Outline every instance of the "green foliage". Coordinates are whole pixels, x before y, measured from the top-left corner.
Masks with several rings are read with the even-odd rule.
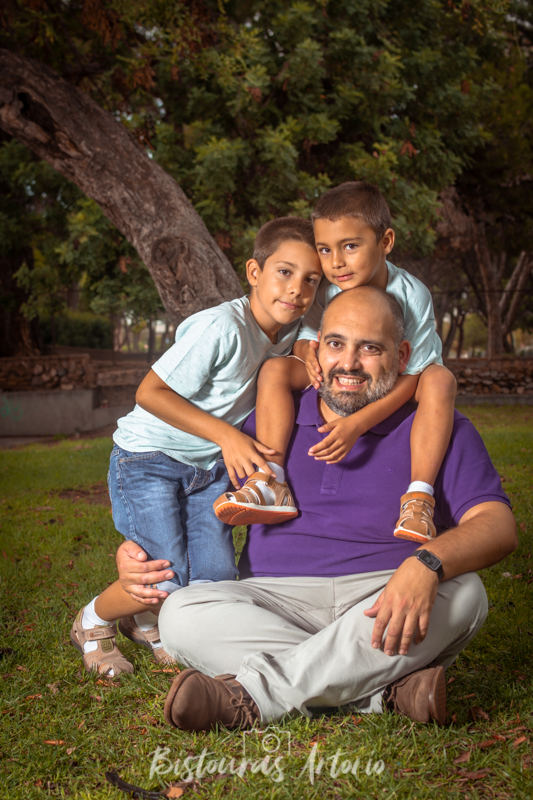
[[[72,311],[68,310],[60,314],[51,317],[46,317],[40,320],[40,327],[42,343],[45,347],[50,344],[77,347],[87,347],[105,349],[113,349],[113,332],[111,324],[108,318],[95,315],[89,312]]]
[[[150,275],[133,248],[117,231],[94,201],[83,197],[67,218],[67,233],[64,241],[57,245],[56,252],[59,264],[71,273],[76,273],[82,293],[82,302],[96,314],[117,315],[126,313],[134,319],[156,317],[162,310],[162,305]]]
[[[522,0],[319,0],[201,0],[164,3],[159,0],[72,0],[65,15],[62,1],[8,0],[1,13],[6,24],[0,42],[51,65],[112,111],[180,184],[239,271],[249,253],[250,234],[269,217],[290,213],[307,214],[324,188],[345,180],[363,178],[376,182],[387,196],[394,216],[399,250],[428,256],[434,247],[439,191],[456,182],[468,198],[482,198],[499,218],[510,217],[503,240],[495,226],[494,245],[516,254],[531,238],[531,190],[524,176],[531,175],[531,10]],[[91,308],[112,309],[114,298],[137,314],[144,303],[147,317],[154,307],[147,288],[133,297],[120,278],[116,284],[111,277],[122,257],[131,259],[127,283],[140,280],[133,253],[116,239],[82,202],[78,214],[68,216],[68,240],[60,245],[61,265],[79,275],[75,264],[83,261],[84,285]],[[106,264],[98,276],[94,263]]]

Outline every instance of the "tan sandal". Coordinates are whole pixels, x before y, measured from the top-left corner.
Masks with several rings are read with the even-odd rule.
[[[401,497],[401,506],[400,517],[396,523],[393,535],[397,538],[418,542],[426,542],[436,538],[436,529],[433,520],[435,501],[432,496],[424,492],[413,491],[405,494]]]
[[[112,624],[85,629],[82,625],[83,607],[77,615],[73,623],[70,633],[71,642],[82,654],[85,667],[88,671],[95,671],[101,675],[108,675],[112,669],[114,678],[122,673],[133,673],[134,669],[132,664],[122,655],[115,642],[116,630],[116,624]],[[88,653],[84,652],[84,644],[89,641],[96,641],[98,645],[96,650]]]
[[[278,482],[272,477],[263,472],[255,472],[247,480],[241,489],[224,493],[214,502],[213,507],[216,516],[225,523],[233,525],[250,524],[270,524],[282,522],[296,517],[298,513],[290,488],[285,482]],[[267,503],[258,483],[263,482],[274,492],[274,500],[272,504]]]
[[[160,641],[160,635],[157,625],[146,631],[141,629],[137,624],[133,616],[129,616],[121,619],[118,626],[121,633],[135,643],[146,647],[151,650],[154,660],[160,664],[173,664],[178,663],[170,654],[166,652],[162,646],[154,648],[152,644]]]

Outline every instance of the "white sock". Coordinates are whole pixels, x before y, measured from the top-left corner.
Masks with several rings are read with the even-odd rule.
[[[423,492],[433,497],[434,495],[434,490],[433,486],[423,481],[412,481],[407,488],[407,492]]]
[[[84,609],[81,622],[84,630],[92,628],[96,626],[105,626],[113,623],[111,621],[104,620],[97,615],[95,609],[95,601],[97,598],[96,596]],[[91,652],[97,649],[98,645],[97,641],[88,641],[82,646],[85,653]]]
[[[158,625],[158,617],[150,611],[146,611],[134,615],[134,618],[137,625],[142,631],[147,631]],[[162,646],[160,641],[150,643],[153,649],[158,648]]]
[[[267,477],[267,473],[262,470],[258,470],[260,473],[265,474],[265,482],[258,480],[256,485],[263,495],[266,505],[274,505],[275,501],[275,492],[270,488],[266,482]],[[281,482],[285,482],[285,472],[283,467],[274,462],[267,462],[268,465],[274,473],[276,481]]]
[[[286,481],[284,467],[274,462],[267,462],[268,465],[273,472],[274,472],[275,478],[278,482],[282,483]]]

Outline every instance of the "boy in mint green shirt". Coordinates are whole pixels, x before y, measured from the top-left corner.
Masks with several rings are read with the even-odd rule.
[[[312,215],[316,245],[325,279],[318,290],[315,304],[305,318],[293,351],[301,359],[281,359],[265,365],[259,378],[256,414],[258,438],[276,450],[270,460],[277,464],[277,485],[260,474],[251,477],[240,490],[223,494],[215,503],[215,514],[230,524],[275,523],[297,515],[294,499],[286,502],[287,487],[283,467],[294,420],[294,409],[291,392],[305,387],[310,379],[318,390],[323,380],[315,357],[321,313],[336,293],[363,285],[373,285],[390,292],[398,301],[404,313],[406,336],[413,348],[409,364],[390,393],[330,424],[323,425],[318,431],[327,435],[309,451],[309,456],[332,464],[342,459],[361,435],[385,419],[413,397],[418,404],[411,435],[411,481],[400,501],[400,514],[393,533],[396,537],[423,543],[435,537],[433,485],[447,449],[451,435],[456,389],[455,377],[442,365],[440,338],[436,332],[432,300],[428,289],[416,278],[387,260],[395,241],[389,208],[381,192],[373,185],[361,181],[344,183],[326,192],[319,200]],[[342,377],[342,388],[353,408],[357,409],[357,392],[372,379],[359,371],[355,375]]]
[[[175,343],[153,366],[138,388],[135,409],[117,422],[108,478],[114,523],[118,531],[141,546],[150,559],[158,560],[161,567],[172,567],[158,588],[157,609],[167,593],[193,582],[235,579],[236,573],[231,527],[212,516],[212,502],[228,485],[228,476],[234,486],[258,468],[268,469],[269,448],[238,430],[255,405],[257,372],[265,359],[290,353],[302,316],[312,304],[321,274],[310,221],[286,216],[263,225],[256,238],[253,256],[246,265],[251,294],[192,315],[178,327]],[[160,645],[157,618],[116,581],[79,611],[71,630],[71,641],[82,654],[86,669],[110,676],[134,670],[115,644],[115,620],[120,619],[120,630],[130,639],[151,649],[157,662],[171,660]]]

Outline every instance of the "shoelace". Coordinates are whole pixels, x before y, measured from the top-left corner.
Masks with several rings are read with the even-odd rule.
[[[252,711],[251,705],[256,705],[250,696],[245,694],[244,690],[241,690],[238,695],[233,695],[230,701],[231,705],[236,710],[231,724],[236,727],[244,727],[244,725],[252,726],[258,716]]]

